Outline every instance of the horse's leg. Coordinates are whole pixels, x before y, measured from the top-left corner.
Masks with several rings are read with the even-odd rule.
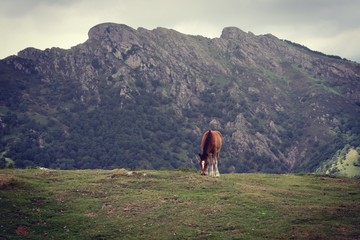
[[[219,153],[216,153],[215,158],[215,177],[220,177],[220,174],[218,168],[218,163]]]
[[[213,154],[209,154],[209,163],[208,174],[209,176],[213,176],[214,174],[214,164],[213,166],[214,162],[214,158]]]

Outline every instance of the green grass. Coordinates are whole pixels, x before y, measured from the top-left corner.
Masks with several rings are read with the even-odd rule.
[[[316,171],[316,173],[321,174],[330,174],[339,177],[345,177],[360,178],[360,159],[359,150],[349,146],[345,146],[342,150],[337,151],[337,153],[330,159],[322,164]]]
[[[334,168],[338,169],[337,175],[351,177],[360,177],[360,167],[356,164],[358,164],[359,154],[356,149],[350,148],[348,153],[346,155],[344,160],[340,159],[340,157],[339,157],[337,162],[333,163],[333,164],[330,168],[330,169]]]
[[[2,115],[6,114],[7,110],[8,111],[10,110],[5,106],[0,106],[0,114]]]
[[[42,125],[44,125],[48,124],[48,119],[47,117],[36,112],[29,112],[28,115],[30,118],[31,119],[35,120],[37,122]]]
[[[222,76],[217,76],[219,77],[214,77],[213,80],[218,86],[223,87],[231,82],[231,80]]]
[[[87,239],[265,239],[360,239],[360,179],[332,178],[316,175],[229,174],[225,174],[218,178],[205,177],[190,171],[140,171],[130,172],[123,169],[111,170],[81,170],[73,171],[30,169],[25,170],[6,169],[0,171],[0,239]]]

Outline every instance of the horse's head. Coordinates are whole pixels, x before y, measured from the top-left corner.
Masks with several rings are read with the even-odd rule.
[[[203,154],[205,155],[199,154],[199,163],[201,171],[201,175],[206,175],[206,171],[208,164],[208,154]]]

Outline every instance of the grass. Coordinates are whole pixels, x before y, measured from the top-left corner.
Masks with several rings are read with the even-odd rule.
[[[346,155],[344,160],[340,159],[331,166],[330,169],[333,168],[339,169],[338,170],[337,174],[341,176],[354,177],[360,177],[360,167],[358,166],[359,158],[359,154],[356,149],[351,148],[347,154]]]
[[[131,172],[123,169],[109,170],[84,170],[70,171],[33,169],[23,170],[7,169],[0,172],[0,239],[91,239],[271,239],[360,239],[360,179],[334,178],[315,175],[228,174],[224,174],[219,178],[204,177],[197,173],[189,171],[139,171]]]

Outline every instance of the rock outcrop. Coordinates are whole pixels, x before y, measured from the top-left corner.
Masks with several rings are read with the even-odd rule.
[[[326,150],[327,158],[346,144],[358,145],[359,125],[355,120],[360,116],[360,64],[339,58],[312,51],[303,46],[287,41],[281,40],[270,34],[257,36],[234,27],[225,27],[219,38],[210,39],[200,36],[186,35],[170,29],[159,28],[148,30],[143,28],[135,29],[122,24],[104,23],[90,29],[87,41],[68,50],[53,48],[43,51],[32,48],[28,48],[11,57],[2,60],[3,73],[11,70],[38,79],[39,94],[34,86],[29,86],[22,90],[19,96],[27,104],[23,104],[29,113],[34,109],[44,115],[51,109],[61,109],[62,104],[71,105],[82,104],[88,109],[101,108],[111,91],[117,92],[118,104],[123,109],[130,103],[135,103],[143,92],[157,96],[162,102],[157,108],[162,111],[169,110],[183,123],[182,127],[194,133],[212,127],[224,132],[225,143],[223,169],[230,169],[238,171],[265,171],[284,172],[299,169],[311,170],[324,159],[317,155],[321,148]],[[58,100],[67,88],[71,88],[76,94],[67,99],[56,103],[55,96]],[[43,101],[52,102],[35,107],[37,98],[41,95]],[[5,98],[0,101],[7,110],[11,110]],[[29,95],[34,101],[30,103],[24,98]],[[68,124],[57,118],[64,126]],[[42,149],[46,149],[46,144],[42,143]]]

